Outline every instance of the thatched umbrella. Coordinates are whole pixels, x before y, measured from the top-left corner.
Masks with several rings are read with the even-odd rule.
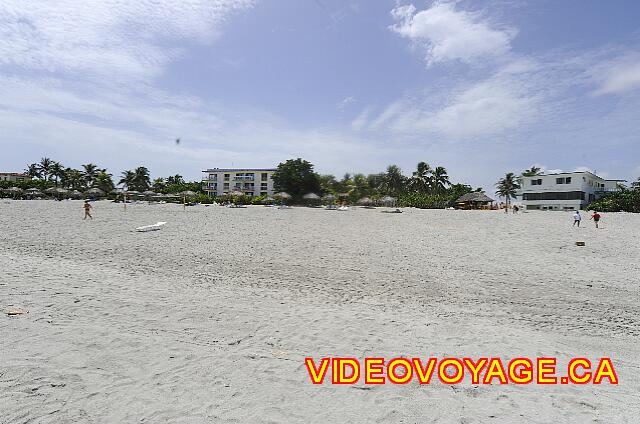
[[[124,194],[131,196],[137,196],[141,194],[139,191],[133,190],[127,190]]]
[[[20,188],[16,187],[11,187],[9,188],[4,190],[5,192],[12,193],[14,198],[19,194],[22,194],[23,192],[24,191]]]
[[[188,190],[178,193],[178,194],[183,197],[183,209],[186,209],[186,201],[187,197],[192,197],[196,195],[196,193],[192,191]]]
[[[145,191],[142,194],[147,197],[155,196],[157,194],[153,191],[149,190]]]
[[[245,195],[245,193],[241,191],[237,190],[235,190],[229,193],[230,196],[241,197]]]
[[[492,203],[494,200],[490,198],[485,194],[481,192],[471,192],[465,194],[456,200],[458,207],[465,209],[478,209],[485,205]]]
[[[368,197],[364,197],[360,199],[359,199],[357,203],[360,205],[364,206],[368,206],[372,204],[372,200]]]
[[[78,190],[74,190],[69,193],[70,197],[75,198],[81,198],[83,194]]]
[[[97,197],[104,196],[105,192],[102,190],[98,188],[92,188],[90,189],[85,191],[84,194],[91,197]]]
[[[29,189],[24,190],[28,193],[40,192],[41,191],[37,188],[27,188]]]
[[[269,196],[263,199],[262,199],[261,203],[266,204],[264,205],[271,204],[274,202],[274,198]]]
[[[317,194],[313,193],[308,193],[303,196],[303,199],[307,201],[310,205],[312,203],[314,204],[318,204],[321,198]]]
[[[44,192],[51,195],[56,194],[57,188],[58,187],[51,187],[46,189],[45,188]]]
[[[275,198],[281,200],[281,206],[284,206],[285,202],[286,199],[290,199],[291,197],[291,195],[285,192],[279,192],[274,195]]]

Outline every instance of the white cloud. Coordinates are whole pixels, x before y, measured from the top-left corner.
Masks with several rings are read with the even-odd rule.
[[[599,83],[599,87],[594,94],[619,94],[640,89],[640,57],[626,57],[616,62],[606,62],[594,68],[594,77]]]
[[[470,63],[482,58],[503,56],[510,51],[510,43],[515,35],[515,31],[511,29],[497,29],[479,13],[460,10],[456,10],[455,3],[445,2],[435,2],[432,6],[419,12],[413,5],[399,6],[393,9],[391,13],[396,23],[390,29],[424,47],[427,51],[426,58],[428,66],[437,63],[458,60]]]
[[[252,5],[252,0],[224,0],[150,1],[88,0],[84,1],[60,0],[53,2],[30,0],[5,0],[0,3],[0,66],[5,65],[45,71],[77,72],[86,75],[108,76],[112,78],[126,78],[152,76],[160,72],[165,64],[179,52],[173,46],[176,40],[203,42],[215,37],[226,18],[235,11],[247,9]]]

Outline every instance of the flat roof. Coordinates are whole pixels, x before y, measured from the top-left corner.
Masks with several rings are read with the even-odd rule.
[[[275,171],[278,169],[274,168],[212,168],[204,170],[201,172],[243,172],[250,171],[248,172],[269,171]]]
[[[25,173],[13,172],[0,172],[0,175],[17,176],[22,176],[26,177],[29,175]]]
[[[529,176],[522,176],[522,178],[532,178],[544,176],[566,175],[575,174],[589,174],[597,178],[601,179],[605,181],[622,181],[626,182],[628,180],[616,179],[606,179],[588,171],[575,171],[573,172],[567,172],[551,173],[547,174],[543,173],[537,175]]]

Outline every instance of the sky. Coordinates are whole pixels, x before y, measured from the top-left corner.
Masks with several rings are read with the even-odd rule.
[[[149,0],[57,1],[1,0],[0,5],[0,171],[18,171],[46,156],[73,168],[91,162],[107,168],[117,180],[123,170],[145,165],[154,177],[180,174],[191,180],[199,180],[203,169],[214,167],[274,167],[285,159],[301,157],[313,163],[318,172],[341,176],[347,172],[375,173],[394,163],[410,176],[419,161],[446,168],[452,180],[493,191],[493,184],[506,172],[519,172],[535,164],[548,172],[590,170],[608,178],[634,180],[640,176],[640,1],[562,0],[387,1],[383,0]]]

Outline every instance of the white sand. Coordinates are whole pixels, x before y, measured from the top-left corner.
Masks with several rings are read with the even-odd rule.
[[[403,215],[363,209],[340,212],[306,209],[192,207],[184,211],[177,205],[130,205],[124,214],[122,206],[100,201],[94,204],[94,221],[82,221],[81,202],[0,201],[0,310],[15,306],[30,310],[28,314],[14,317],[0,316],[0,423],[91,423],[309,422],[456,423],[535,423],[638,422],[640,415],[640,215],[604,214],[601,231],[585,220],[583,229],[571,228],[571,213],[535,212],[516,216],[495,212],[407,210]],[[339,386],[311,384],[303,362],[304,356],[463,357],[556,356],[562,361],[574,356],[611,357],[620,378],[620,385],[461,385],[447,386],[435,381],[429,385]],[[134,227],[167,220],[164,230],[148,233],[131,232]],[[575,240],[586,240],[586,247],[574,247]]]

